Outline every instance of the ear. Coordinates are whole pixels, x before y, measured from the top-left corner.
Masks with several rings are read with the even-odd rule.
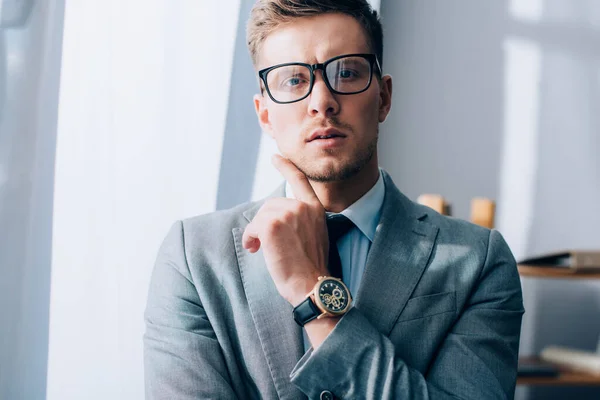
[[[260,125],[263,132],[267,133],[269,136],[273,137],[272,127],[269,118],[269,111],[267,107],[267,99],[261,94],[255,94],[253,98],[255,109],[258,119]]]
[[[392,78],[390,75],[386,75],[381,78],[380,82],[380,92],[379,115],[379,122],[381,123],[385,121],[391,109],[392,97],[392,89],[393,87],[392,82]]]

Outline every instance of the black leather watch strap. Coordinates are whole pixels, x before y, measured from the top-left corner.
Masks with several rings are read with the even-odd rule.
[[[307,323],[318,317],[322,313],[314,303],[309,295],[303,302],[294,308],[293,313],[294,319],[299,326],[303,327]]]

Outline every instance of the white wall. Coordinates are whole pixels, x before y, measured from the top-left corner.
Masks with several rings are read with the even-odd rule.
[[[45,399],[48,340],[48,304],[50,288],[50,268],[54,151],[56,136],[57,107],[64,5],[62,0],[36,2],[31,13],[21,26],[2,26],[0,33],[0,399]],[[4,8],[4,17],[9,15]]]
[[[381,130],[381,162],[404,192],[414,199],[421,193],[439,193],[450,199],[456,216],[468,219],[470,198],[485,195],[498,201],[498,226],[518,258],[562,248],[600,248],[600,157],[600,2],[593,0],[522,0],[487,2],[476,0],[382,1],[385,34],[384,69],[394,77],[394,101],[392,114]],[[526,313],[524,318],[521,346],[522,354],[536,353],[549,344],[561,344],[589,350],[595,349],[600,333],[600,281],[537,280],[526,278],[523,282]],[[520,388],[518,398],[599,398],[600,388],[566,388],[525,390]]]

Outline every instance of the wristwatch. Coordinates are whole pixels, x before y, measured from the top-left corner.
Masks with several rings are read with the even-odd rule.
[[[312,320],[343,315],[350,309],[352,299],[349,291],[345,284],[340,279],[329,276],[320,276],[314,287],[306,296],[305,300],[295,307],[293,311],[294,319],[298,325],[303,326]]]

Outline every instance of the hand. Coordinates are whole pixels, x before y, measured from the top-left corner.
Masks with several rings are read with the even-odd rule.
[[[272,161],[293,189],[296,199],[282,198],[268,199],[245,230],[242,239],[243,247],[254,254],[262,247],[267,267],[280,295],[294,306],[300,303],[317,282],[319,276],[328,275],[327,264],[328,248],[329,244],[325,219],[325,211],[307,178],[292,162],[276,154]]]

